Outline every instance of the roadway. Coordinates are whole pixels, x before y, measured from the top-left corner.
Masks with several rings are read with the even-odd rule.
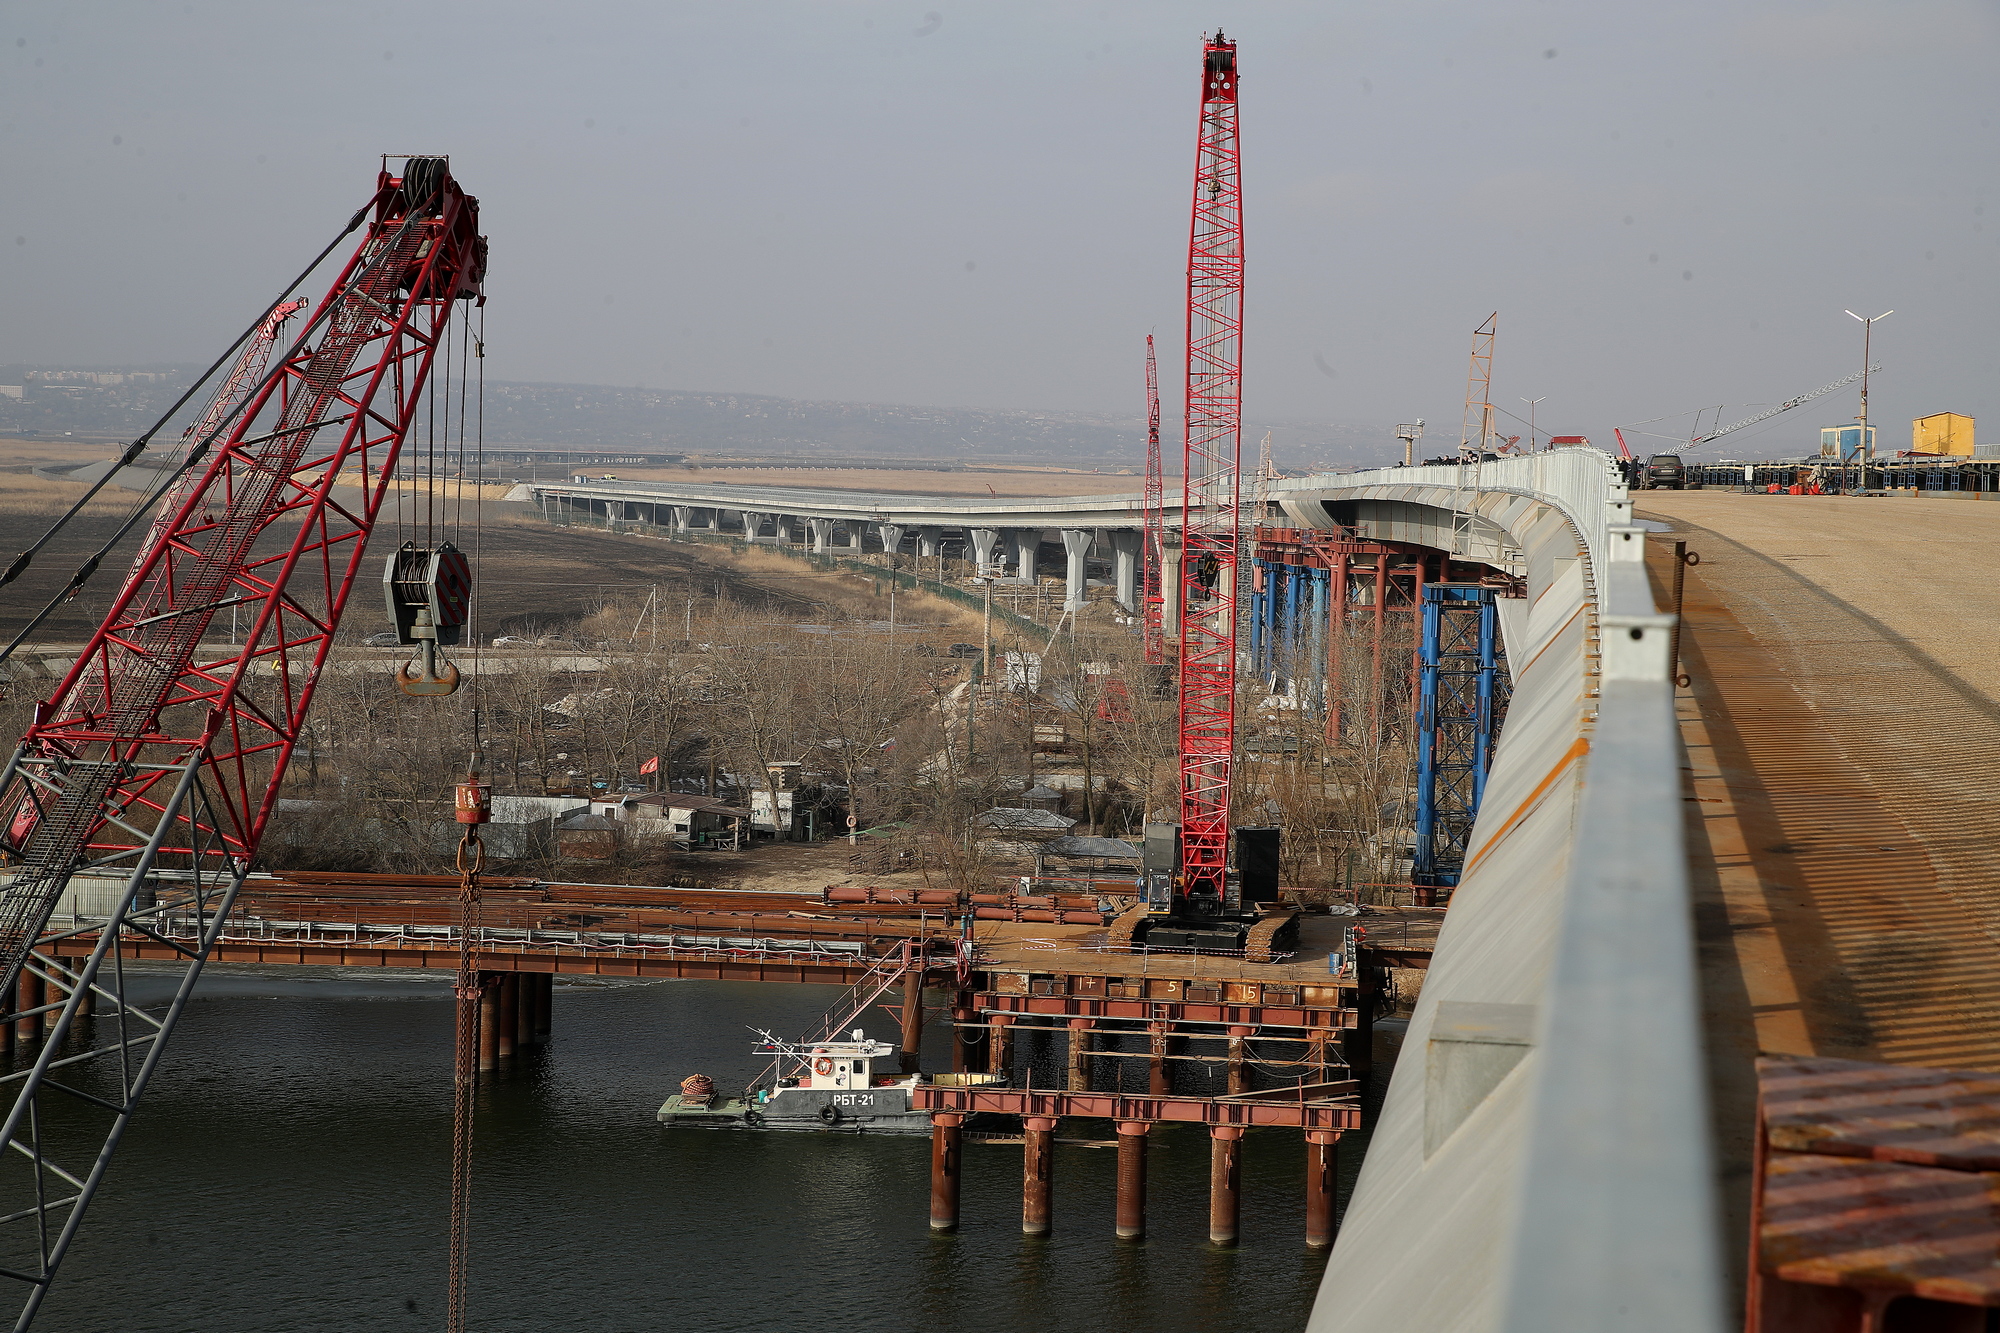
[[[1766,1051],[2000,1070],[2000,801],[2000,586],[1990,574],[1990,554],[2000,537],[2000,507],[1936,500],[1856,499],[1693,492],[1647,494],[1639,507],[1673,526],[1703,558],[1688,580],[1683,720],[1696,756],[1702,823],[1693,864],[1712,873],[1750,1010],[1756,1045]]]
[[[2000,589],[1985,571],[2000,530],[2000,507],[1948,501],[1775,496],[1706,491],[1638,496],[1641,515],[1674,528],[1653,543],[1655,581],[1665,605],[1675,538],[1702,557],[1687,579],[1678,713],[1688,754],[1687,829],[1720,1172],[1732,1258],[1746,1248],[1758,1054],[1817,1055],[1980,1070],[2000,1069],[2000,857],[1995,838],[1996,757],[2000,757]]]

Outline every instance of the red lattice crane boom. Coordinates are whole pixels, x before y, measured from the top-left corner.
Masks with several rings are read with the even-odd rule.
[[[19,1328],[32,1319],[255,857],[407,437],[422,411],[434,362],[450,344],[460,302],[482,302],[485,253],[476,200],[462,192],[443,157],[412,157],[397,176],[384,167],[372,197],[347,227],[366,231],[291,348],[263,375],[246,366],[276,337],[276,305],[190,440],[182,474],[162,491],[151,529],[101,624],[47,699],[0,776],[0,809],[11,813],[3,847],[16,872],[0,896],[0,1009],[14,1011],[46,983],[57,989],[48,1035],[32,1068],[18,1073],[0,1136],[0,1158],[16,1165],[0,1178],[0,1217],[27,1231],[0,1230],[0,1275],[27,1284]],[[61,1164],[36,1129],[41,1093],[69,1088],[54,1057],[85,995],[127,1035],[86,1102],[109,1118],[96,1157]],[[168,941],[186,959],[173,1002],[160,1014],[124,1000],[120,942],[141,935]],[[87,909],[87,924],[53,931],[49,920],[79,874],[123,885]],[[211,621],[226,608],[246,630],[226,645],[208,638]]]
[[[1163,630],[1164,608],[1162,577],[1165,538],[1163,465],[1161,453],[1161,413],[1154,339],[1150,334],[1146,341],[1146,380],[1148,411],[1148,450],[1143,499],[1144,534],[1141,599],[1145,662],[1150,668],[1165,665],[1166,653]]]
[[[1240,528],[1241,343],[1244,260],[1238,142],[1236,46],[1219,31],[1204,46],[1199,140],[1195,175],[1187,290],[1186,400],[1179,682],[1179,733],[1181,780],[1181,892],[1192,902],[1224,902],[1229,846],[1229,812],[1235,730],[1237,577]]]

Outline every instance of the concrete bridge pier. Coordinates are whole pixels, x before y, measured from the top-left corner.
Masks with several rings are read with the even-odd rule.
[[[882,523],[876,526],[885,554],[892,557],[898,553],[906,528],[902,524]]]
[[[994,549],[1001,535],[999,529],[989,528],[967,528],[967,537],[973,551],[978,573],[983,576],[991,575]]]
[[[917,554],[920,559],[935,559],[940,555],[942,534],[941,526],[922,526],[917,529]]]
[[[685,533],[690,529],[693,510],[691,506],[670,506],[671,521],[673,530],[678,533]]]
[[[1036,578],[1036,569],[1041,533],[1040,529],[1007,529],[1006,533],[1011,549],[1009,563],[1015,567],[1015,578],[1022,583],[1034,583]]]
[[[1177,542],[1170,539],[1161,551],[1162,630],[1164,637],[1177,640],[1180,633],[1179,614],[1181,599],[1181,581],[1182,551]]]
[[[1144,533],[1131,529],[1113,529],[1109,534],[1113,555],[1113,571],[1114,597],[1118,605],[1130,612],[1138,612],[1138,572]]]
[[[1086,604],[1086,559],[1093,543],[1093,531],[1086,529],[1063,529],[1060,534],[1067,559],[1065,610],[1081,611]]]
[[[773,539],[777,544],[786,545],[796,544],[799,539],[799,521],[796,516],[781,514],[772,515],[773,521]]]
[[[812,553],[816,555],[829,555],[831,551],[831,539],[835,524],[834,519],[810,518],[807,521],[812,543]]]

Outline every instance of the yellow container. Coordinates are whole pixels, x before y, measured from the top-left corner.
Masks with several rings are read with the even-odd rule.
[[[1970,457],[1974,455],[1974,418],[1956,413],[1941,413],[1913,420],[1912,452]]]

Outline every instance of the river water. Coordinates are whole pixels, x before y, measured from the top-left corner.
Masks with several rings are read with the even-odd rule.
[[[652,1113],[686,1073],[706,1072],[727,1090],[757,1070],[747,1023],[802,1036],[839,992],[830,987],[698,982],[558,983],[551,1043],[520,1057],[483,1093],[477,1132],[469,1327],[481,1333],[623,1333],[641,1330],[989,1330],[993,1333],[1172,1333],[1248,1324],[1270,1333],[1302,1329],[1324,1263],[1302,1245],[1304,1151],[1296,1131],[1252,1132],[1243,1146],[1244,1225],[1240,1247],[1220,1251],[1206,1243],[1207,1141],[1202,1131],[1176,1127],[1154,1139],[1146,1242],[1112,1239],[1115,1151],[1065,1146],[1056,1149],[1055,1236],[1032,1241],[1019,1234],[1019,1145],[967,1144],[961,1231],[942,1238],[928,1232],[928,1140],[921,1138],[661,1129]],[[440,981],[370,971],[209,969],[36,1327],[54,1333],[321,1333],[442,1328],[450,1114],[451,1003]],[[1108,1139],[1108,1125],[1069,1121],[1063,1136]],[[949,1059],[943,1027],[932,1030],[927,1068]],[[1360,1155],[1353,1135],[1342,1149],[1343,1196]],[[865,1026],[890,1038],[894,1023],[879,1012]]]

